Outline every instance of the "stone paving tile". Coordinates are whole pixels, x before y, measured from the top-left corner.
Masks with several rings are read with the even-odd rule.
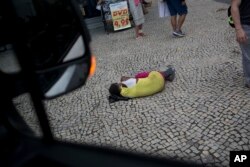
[[[154,156],[169,157],[181,160],[189,160],[204,164],[204,166],[229,166],[229,151],[236,150],[250,150],[250,144],[250,118],[250,91],[243,87],[243,78],[240,52],[233,30],[226,24],[226,10],[229,5],[209,0],[188,0],[189,13],[183,30],[187,33],[187,37],[180,39],[172,39],[171,34],[171,28],[169,24],[169,19],[162,19],[158,18],[157,4],[154,2],[146,19],[144,31],[149,35],[141,40],[134,40],[134,29],[113,33],[106,35],[102,29],[92,32],[92,49],[97,58],[97,70],[95,75],[89,80],[85,86],[71,93],[46,102],[50,121],[55,137],[61,140],[66,140],[80,143],[111,147],[128,151],[144,153]],[[150,97],[141,98],[109,104],[107,98],[110,83],[117,82],[122,75],[130,76],[142,70],[154,70],[163,69],[169,64],[173,64],[177,71],[176,79],[171,83],[167,83],[165,91]],[[23,116],[30,126],[40,135],[35,116],[32,112],[32,106],[27,105],[28,96],[24,95],[19,97],[14,101]]]

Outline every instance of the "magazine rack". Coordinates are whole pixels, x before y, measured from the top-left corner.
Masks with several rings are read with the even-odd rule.
[[[101,4],[101,11],[102,21],[104,25],[104,29],[107,34],[111,33],[109,32],[114,32],[113,21],[110,7],[110,3],[111,4],[122,2],[127,0],[103,0],[103,2]],[[129,14],[129,20],[132,21],[133,20],[131,14]],[[133,26],[132,22],[131,22],[131,26]],[[128,7],[129,9],[129,4]]]

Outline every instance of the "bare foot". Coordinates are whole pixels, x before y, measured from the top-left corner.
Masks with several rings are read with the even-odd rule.
[[[146,36],[144,33],[139,33],[139,36],[143,37]]]
[[[136,39],[137,41],[137,39],[141,39],[143,37],[141,36],[137,36]]]

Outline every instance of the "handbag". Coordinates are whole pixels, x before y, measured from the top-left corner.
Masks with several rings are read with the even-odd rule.
[[[231,6],[229,6],[228,11],[228,19],[227,20],[229,25],[233,28],[235,28],[235,27],[231,13]]]
[[[166,2],[163,1],[165,0],[158,0],[158,4],[159,16],[161,18],[170,16],[170,12],[168,6]]]

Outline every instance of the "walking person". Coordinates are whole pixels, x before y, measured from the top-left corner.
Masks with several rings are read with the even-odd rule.
[[[235,25],[236,39],[238,42],[240,46],[242,53],[242,60],[243,70],[245,78],[245,86],[249,88],[250,88],[250,0],[231,0],[231,12],[234,24]]]
[[[175,37],[184,37],[185,35],[186,34],[182,32],[182,29],[181,29],[186,17],[187,13],[188,13],[187,8],[187,6],[185,0],[162,0],[165,1],[167,3],[171,16],[171,23],[173,30],[172,36],[173,35]],[[176,16],[179,15],[179,17]]]
[[[142,30],[143,26],[143,24],[145,21],[144,15],[143,12],[141,0],[128,0],[129,4],[130,12],[132,14],[133,20],[135,24],[135,29],[136,39],[137,39],[144,36],[145,35]]]

